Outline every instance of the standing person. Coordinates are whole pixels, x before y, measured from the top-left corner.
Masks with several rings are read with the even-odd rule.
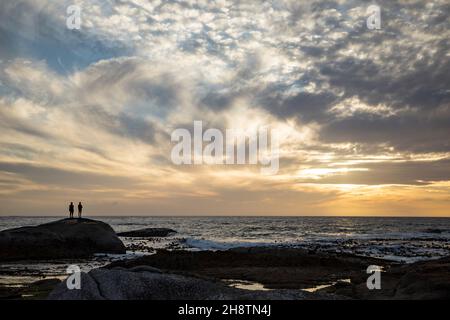
[[[78,218],[81,218],[83,206],[82,206],[81,202],[79,202],[78,207]]]
[[[71,218],[73,218],[74,209],[74,205],[72,201],[69,206],[70,219]]]

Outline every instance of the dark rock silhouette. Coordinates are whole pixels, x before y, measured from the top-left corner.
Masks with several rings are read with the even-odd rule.
[[[0,232],[0,261],[13,260],[36,259],[49,259],[72,258],[88,257],[95,253],[125,253],[125,246],[117,236],[112,228],[107,224],[103,222],[89,219],[65,219],[36,226],[24,227],[5,230]]]
[[[0,300],[12,299],[17,300],[42,300],[47,298],[49,293],[59,284],[61,283],[61,280],[54,278],[47,279],[43,279],[30,283],[25,284],[21,286],[0,285]]]
[[[156,254],[144,256],[136,259],[113,262],[104,268],[112,268],[116,267],[131,268],[145,265],[176,273],[180,272],[192,274],[204,277],[209,277],[221,279],[236,279],[250,281],[255,281],[262,284],[269,289],[304,289],[328,284],[341,279],[346,279],[359,274],[367,277],[366,270],[367,266],[372,265],[388,266],[387,262],[379,259],[364,257],[359,257],[347,254],[337,254],[321,252],[312,252],[299,248],[267,247],[251,247],[249,248],[235,248],[224,251],[190,251],[178,250],[174,251],[158,250]]]
[[[195,277],[164,273],[156,269],[152,270],[113,268],[115,269],[95,269],[87,273],[81,273],[81,281],[82,285],[80,290],[69,290],[65,282],[60,284],[49,294],[48,299],[53,300],[165,300],[231,300],[246,300],[265,299],[290,300],[313,299],[333,299],[335,296],[324,294],[313,294],[298,290],[273,290],[269,291],[257,290],[252,291],[234,288],[230,287],[219,281],[212,281]]]
[[[367,290],[365,277],[352,279],[352,283],[351,292],[354,297],[360,299],[379,299],[422,300],[446,300],[450,299],[450,256],[435,260],[423,261],[391,267],[381,274],[381,290]],[[345,290],[336,289],[335,294],[345,294]]]
[[[142,229],[131,231],[118,233],[118,236],[129,237],[165,237],[171,234],[172,233],[176,233],[176,231],[168,228],[144,228],[146,229]]]
[[[148,267],[157,268],[165,272],[178,273],[210,279],[235,279],[256,282],[261,284],[268,289],[303,289],[326,285],[330,285],[313,293],[316,294],[325,293],[341,297],[345,297],[353,299],[418,299],[450,299],[450,256],[436,260],[422,261],[409,264],[399,263],[373,258],[341,253],[321,252],[314,252],[298,248],[254,247],[252,248],[236,248],[225,251],[201,251],[195,252],[179,250],[175,251],[159,250],[156,254],[145,256],[132,260],[113,262],[104,269],[115,269],[119,268],[130,269]],[[369,265],[377,265],[383,267],[384,271],[381,275],[381,290],[369,290],[366,283],[368,276],[366,270]],[[343,281],[349,278],[349,282]]]

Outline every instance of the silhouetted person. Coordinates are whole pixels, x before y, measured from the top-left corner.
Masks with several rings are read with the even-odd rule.
[[[74,209],[74,205],[72,201],[69,206],[70,219],[71,218],[73,218]]]
[[[79,202],[78,207],[78,218],[81,218],[83,206],[82,206],[81,202]]]

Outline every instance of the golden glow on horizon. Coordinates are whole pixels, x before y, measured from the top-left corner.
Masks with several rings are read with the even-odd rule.
[[[315,179],[317,180],[329,175],[343,174],[354,171],[369,171],[369,169],[365,168],[312,168],[308,169],[303,169],[298,172],[298,176],[302,178],[308,178]]]
[[[50,185],[39,184],[12,173],[1,173],[3,183],[14,183],[16,187],[2,189],[1,194],[13,196],[25,192],[34,192],[60,194],[51,198],[55,201],[65,201],[68,194],[79,194],[85,201],[94,203],[98,213],[123,212],[124,208],[137,208],[138,213],[159,214],[163,211],[175,214],[266,215],[363,215],[406,215],[449,216],[449,200],[450,181],[434,181],[416,180],[414,184],[370,183],[352,183],[353,175],[380,176],[368,165],[381,164],[380,170],[385,164],[431,162],[448,158],[448,153],[437,153],[412,155],[395,152],[382,155],[374,154],[355,154],[351,156],[337,152],[320,152],[308,149],[308,145],[314,145],[315,136],[298,130],[297,125],[291,122],[282,123],[271,119],[275,127],[280,128],[286,140],[282,140],[280,153],[288,162],[281,161],[278,175],[265,176],[260,174],[259,167],[234,165],[228,166],[184,166],[160,165],[149,162],[149,156],[157,153],[155,149],[138,142],[123,141],[122,146],[103,133],[95,138],[104,142],[111,158],[106,159],[84,149],[68,149],[68,154],[61,154],[58,159],[42,156],[40,161],[16,161],[25,165],[41,165],[45,162],[59,169],[81,174],[96,174],[119,179],[125,179],[126,183],[96,183],[95,177],[87,188],[71,187],[64,190]],[[74,136],[70,139],[87,139],[91,134],[88,129],[81,135]],[[352,150],[352,145],[334,145],[336,150]],[[103,211],[102,206],[120,202],[115,212],[114,207]],[[241,111],[241,122],[245,122],[246,112]],[[48,148],[44,141],[36,140],[44,148]],[[1,161],[17,160],[12,156]],[[33,200],[21,199],[25,204]],[[304,165],[312,162],[317,165]],[[336,179],[332,183],[328,179]]]

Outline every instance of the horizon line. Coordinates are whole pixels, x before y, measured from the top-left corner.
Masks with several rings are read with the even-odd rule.
[[[438,215],[427,216],[411,215],[179,215],[175,214],[165,215],[153,215],[134,214],[130,215],[86,215],[82,218],[97,218],[112,217],[110,218],[119,217],[137,217],[135,218],[144,217],[150,217],[167,218],[171,217],[182,218],[200,218],[204,217],[211,218],[237,217],[246,218],[256,217],[264,218],[262,217],[275,218],[298,218],[302,217],[309,218],[450,218],[450,214],[442,216]],[[62,218],[68,216],[66,215],[0,215],[0,218],[17,217],[41,218],[52,217],[58,218],[60,217]]]

